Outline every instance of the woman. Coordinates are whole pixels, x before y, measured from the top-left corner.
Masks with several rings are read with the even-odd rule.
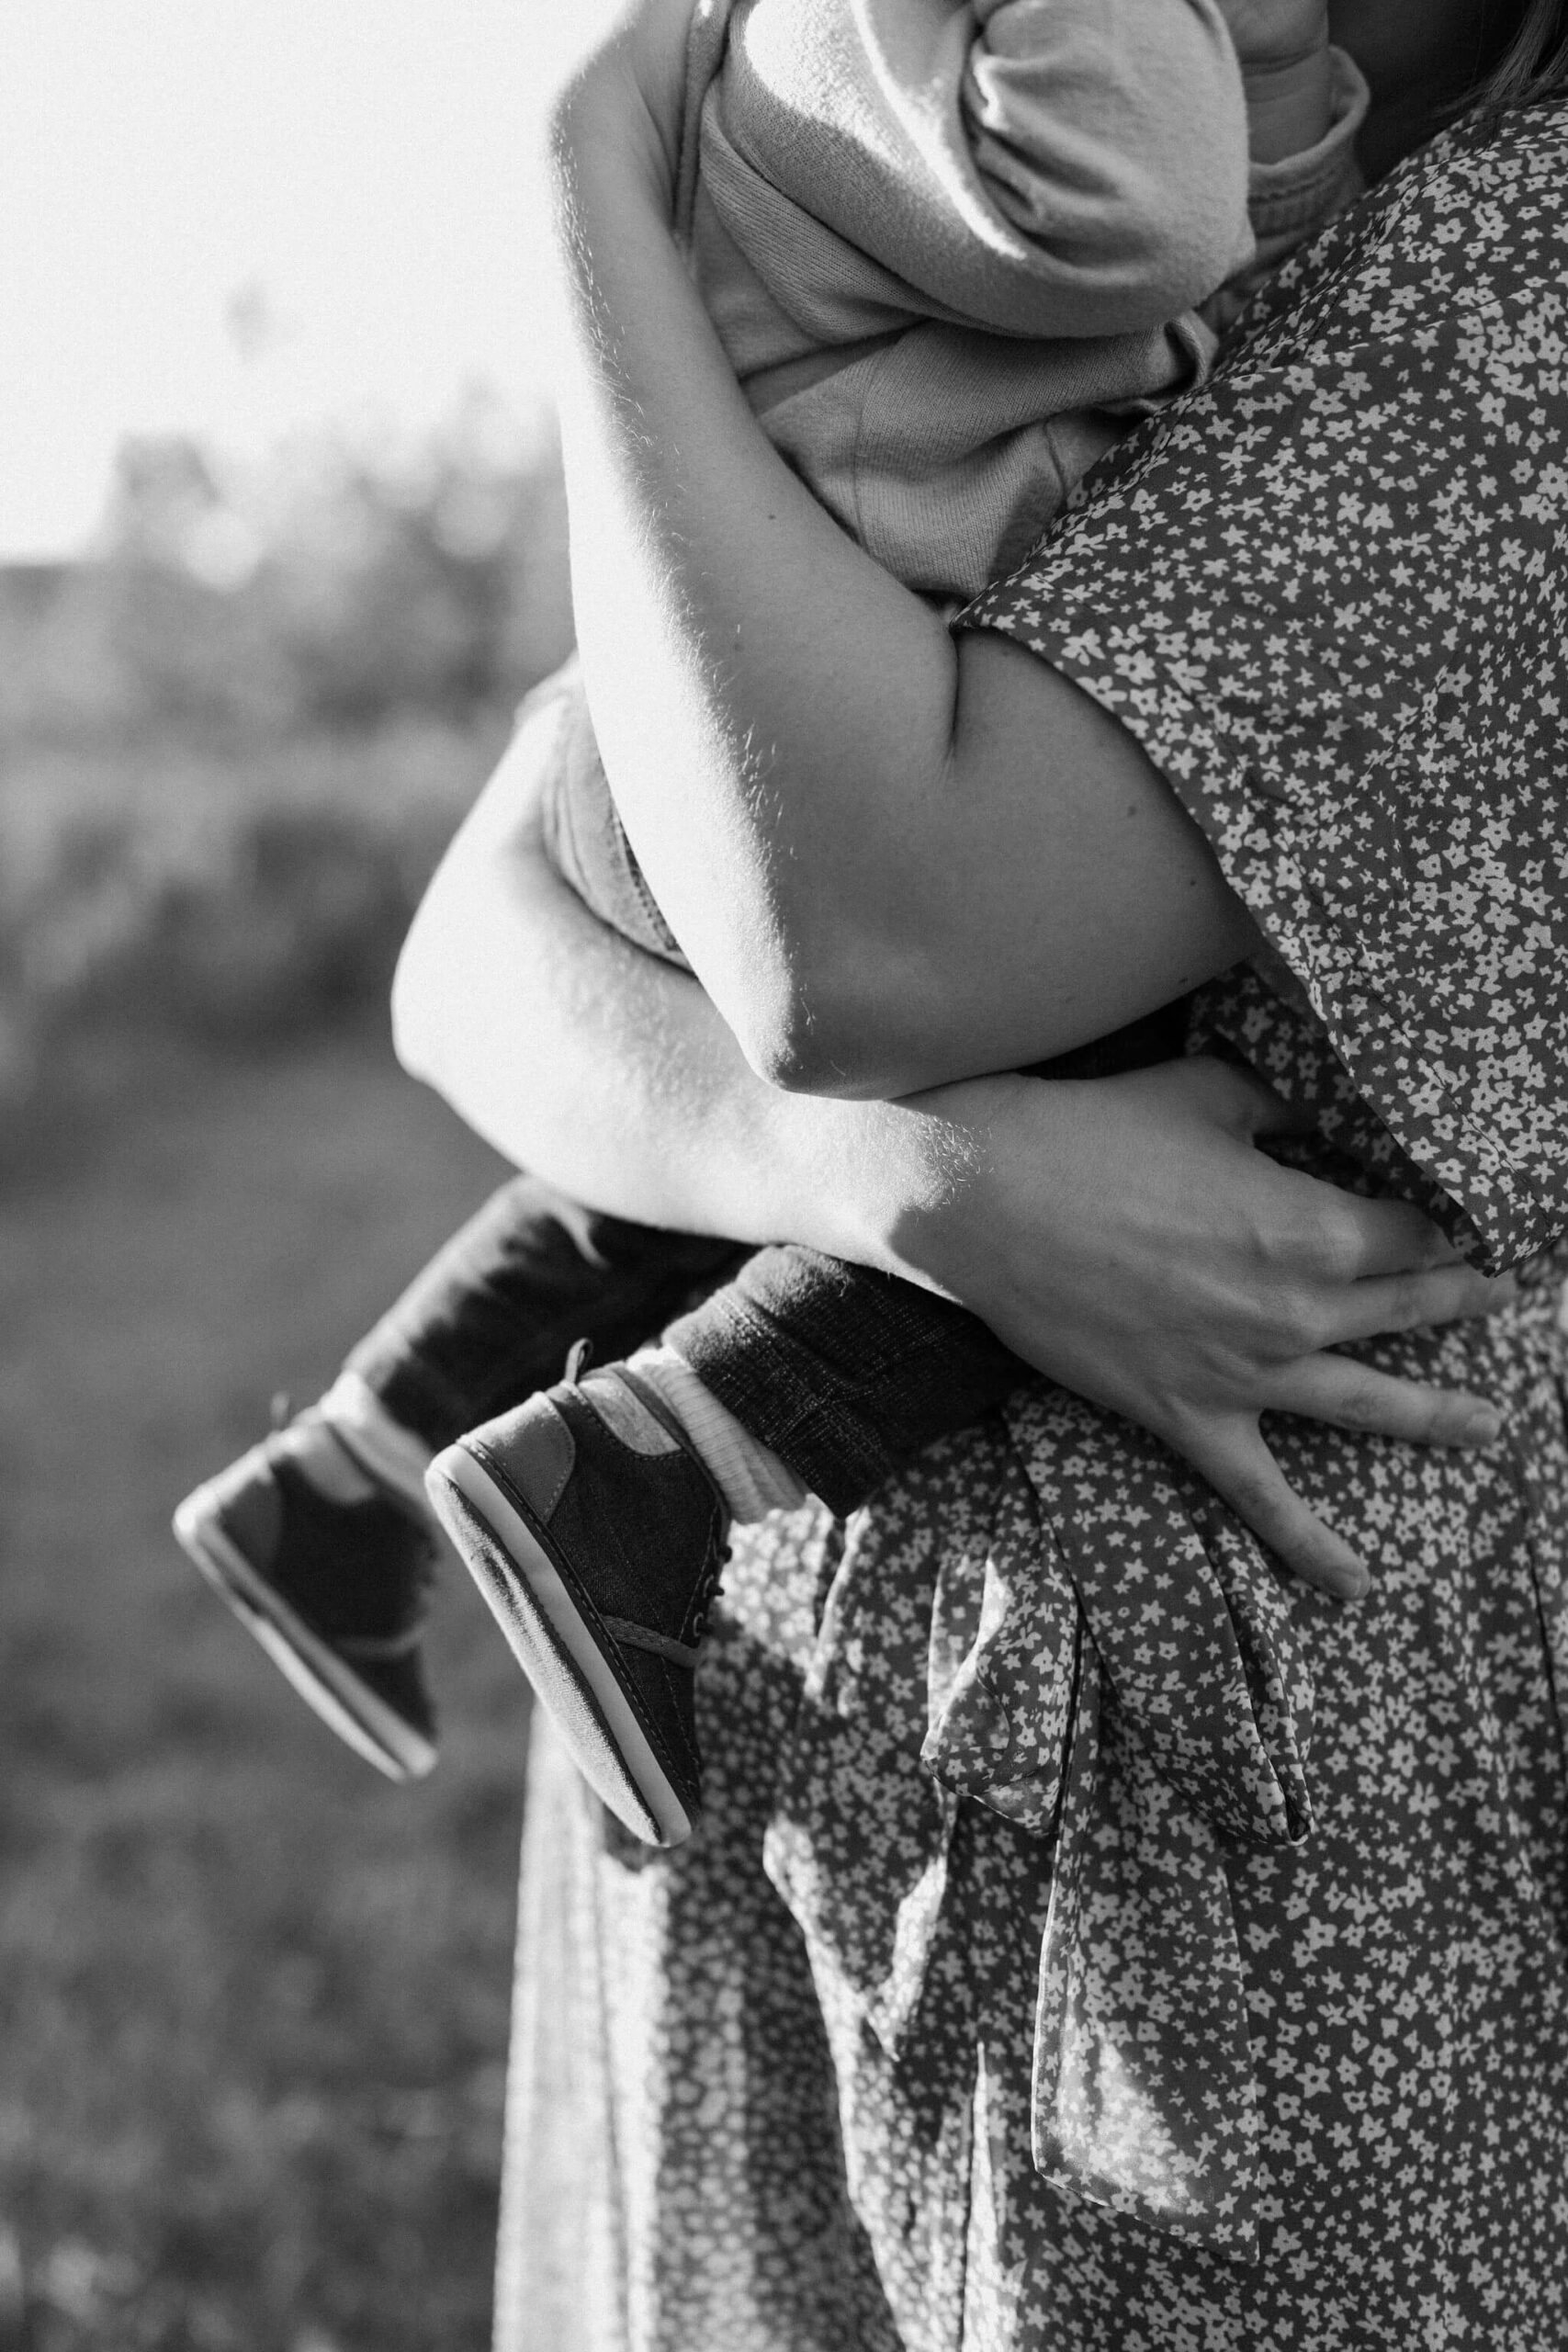
[[[1280,288],[1230,367],[1164,438],[1129,449],[1055,547],[984,601],[959,649],[835,535],[760,444],[688,301],[660,212],[673,45],[650,14],[591,65],[560,116],[565,232],[583,375],[569,449],[583,646],[607,756],[640,858],[713,997],[772,1078],[904,1102],[810,1101],[754,1087],[678,981],[649,989],[552,893],[529,853],[525,797],[495,792],[433,892],[400,984],[404,1050],[511,1149],[611,1209],[742,1233],[785,1232],[937,1282],[1067,1385],[1171,1441],[1259,1531],[1348,1591],[1375,1557],[1371,1596],[1350,1611],[1295,1587],[1285,1611],[1316,1690],[1314,1835],[1270,1851],[1193,1838],[1105,1692],[1075,1841],[932,1798],[918,1760],[943,1639],[978,1616],[987,1564],[1037,1544],[1050,1392],[929,1457],[838,1540],[815,1522],[773,1529],[736,1559],[729,1619],[703,1688],[712,1789],[705,1833],[672,1864],[629,1871],[546,1783],[536,1814],[526,1956],[558,1930],[570,1962],[547,2035],[522,2026],[517,2130],[542,2143],[539,2051],[583,2069],[602,2098],[608,2339],[688,2346],[1521,2344],[1555,2340],[1564,2317],[1565,1782],[1553,1674],[1567,1653],[1562,1354],[1540,1251],[1562,1232],[1560,1035],[1565,956],[1547,717],[1561,681],[1560,113],[1450,131]],[[1105,1030],[1233,966],[1257,919],[1277,964],[1200,992],[1204,1028],[1318,1113],[1308,1164],[1432,1206],[1478,1262],[1531,1261],[1518,1295],[1491,1319],[1381,1343],[1359,1367],[1317,1352],[1298,1285],[1359,1240],[1371,1331],[1390,1325],[1384,1273],[1410,1265],[1416,1226],[1393,1205],[1280,1272],[1276,1353],[1260,1346],[1237,1204],[1284,1228],[1291,1180],[1255,1159],[1258,1092],[1202,1065],[1077,1089],[962,1077],[1049,1054],[1056,1007]],[[1491,58],[1475,10],[1368,4],[1337,31],[1372,73],[1371,163],[1387,163]],[[1494,1396],[1506,1441],[1485,1456],[1419,1455],[1290,1418],[1262,1444],[1258,1407],[1368,1421],[1400,1374]],[[1111,1919],[1122,1973],[1063,1982],[1040,1962],[1068,1908]],[[1195,2145],[1160,2133],[1206,2114],[1218,2196],[1184,2201]],[[513,1051],[519,986],[568,1048]],[[652,1165],[623,1142],[639,1093],[660,1101]],[[1538,64],[1562,30],[1540,6],[1516,32]],[[1185,1962],[1228,1963],[1240,2019]],[[530,2284],[503,2273],[503,2342]],[[1194,1266],[1210,1270],[1213,1313],[1194,1325]],[[1167,2030],[1185,2000],[1213,2041]]]

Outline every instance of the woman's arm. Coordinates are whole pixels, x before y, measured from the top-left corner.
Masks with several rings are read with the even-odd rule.
[[[820,1246],[855,1254],[862,1227],[837,1224],[839,1186],[817,1181],[835,1156],[855,1154],[886,1106],[829,1103],[786,1096],[757,1078],[697,984],[638,950],[596,919],[548,863],[541,822],[541,782],[554,763],[567,705],[546,687],[529,703],[510,749],[450,847],[414,919],[393,984],[393,1033],[404,1066],[439,1089],[468,1122],[509,1158],[598,1208],[641,1222],[763,1242],[798,1229],[808,1197]]]
[[[1196,1061],[1093,1084],[1049,1084],[1011,1077],[955,1085],[902,1103],[819,1100],[773,1090],[754,1075],[701,989],[601,927],[547,866],[540,843],[536,784],[547,759],[551,707],[538,703],[451,850],[417,916],[398,975],[394,1004],[400,1054],[503,1151],[580,1197],[623,1216],[761,1240],[788,1236],[926,1283],[979,1313],[1026,1361],[1165,1437],[1303,1577],[1343,1594],[1365,1589],[1362,1566],[1290,1490],[1259,1436],[1258,1413],[1273,1408],[1424,1442],[1482,1442],[1496,1429],[1476,1399],[1422,1391],[1326,1351],[1351,1339],[1480,1311],[1501,1293],[1462,1267],[1416,1211],[1363,1201],[1273,1166],[1253,1145],[1283,1120],[1268,1091],[1239,1072]]]
[[[656,76],[629,50],[652,36],[656,8],[592,62],[559,107],[557,142],[560,228],[573,359],[562,402],[580,641],[594,722],[624,819],[653,888],[700,976],[756,1067],[777,1083],[845,1094],[886,1094],[1043,1057],[1100,1035],[1247,954],[1256,934],[1200,835],[1126,731],[1051,669],[998,639],[967,636],[957,648],[934,613],[858,550],[768,447],[739,392],[669,235],[667,146],[641,93]]]

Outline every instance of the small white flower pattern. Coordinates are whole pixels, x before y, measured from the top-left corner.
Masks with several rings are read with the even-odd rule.
[[[1282,1420],[1270,1434],[1289,1476],[1374,1563],[1374,1592],[1353,1611],[1280,1579],[1153,1442],[1042,1385],[929,1454],[840,1532],[811,1512],[747,1533],[699,1683],[710,1810],[690,1848],[635,1870],[578,1804],[570,1834],[587,1882],[581,2015],[549,2021],[605,2085],[607,2257],[617,2283],[591,2352],[1527,2352],[1568,2334],[1568,1376],[1552,1260],[1537,1260],[1502,1316],[1358,1350],[1384,1369],[1492,1396],[1506,1434],[1485,1456],[1442,1454]],[[1115,456],[1057,536],[970,616],[1021,637],[1118,712],[1173,782],[1304,990],[1238,974],[1194,1004],[1193,1046],[1236,1052],[1320,1115],[1304,1164],[1340,1182],[1430,1202],[1481,1261],[1527,1260],[1568,1227],[1568,827],[1556,764],[1568,624],[1568,113],[1450,131],[1286,269],[1209,389]],[[511,2228],[526,2207],[527,2148],[513,2142]],[[498,2342],[528,2341],[515,2295]]]
[[[1561,106],[1451,131],[1282,267],[1211,385],[1113,453],[1034,559],[969,607],[965,621],[1011,634],[1070,676],[1132,729],[1213,842],[1227,874],[1307,994],[1363,1098],[1458,1207],[1481,1261],[1499,1265],[1547,1246],[1568,1223],[1568,1100],[1560,1051],[1568,1018],[1568,903],[1562,746],[1568,672],[1568,112]]]

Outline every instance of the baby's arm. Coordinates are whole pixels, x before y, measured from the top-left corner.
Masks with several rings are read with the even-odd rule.
[[[1057,264],[1080,299],[1063,311],[1057,333],[1100,334],[1156,327],[1194,306],[1251,256],[1247,215],[1247,123],[1236,57],[1219,0],[974,0],[977,28],[964,72],[959,100],[971,159],[993,206],[1042,258]]]
[[[1072,255],[1086,289],[1118,308],[1141,295],[1147,306],[1137,325],[1157,324],[1213,294],[1220,282],[1245,271],[1244,288],[1321,225],[1356,191],[1349,140],[1364,108],[1364,88],[1349,62],[1330,48],[1326,0],[973,0],[977,27],[959,94],[972,161],[996,209],[1043,253]],[[1057,332],[1109,332],[1103,311],[1082,328],[1063,324]]]
[[[1327,0],[1217,0],[1240,62],[1247,104],[1250,153],[1255,164],[1274,164],[1314,146],[1325,136],[1334,119],[1334,73],[1329,43]]]
[[[1367,110],[1369,93],[1364,78],[1348,53],[1330,45],[1326,0],[1220,0],[1237,51],[1247,101],[1251,163],[1250,213],[1256,248],[1251,263],[1203,306],[1203,316],[1221,333],[1235,320],[1251,294],[1296,247],[1311,240],[1364,188],[1353,144]]]

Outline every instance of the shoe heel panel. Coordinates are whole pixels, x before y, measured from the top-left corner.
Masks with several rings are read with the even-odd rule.
[[[684,1842],[692,1833],[693,1818],[656,1752],[636,1707],[549,1555],[542,1530],[532,1527],[475,1455],[460,1442],[437,1456],[427,1477],[426,1492],[539,1701],[560,1733],[579,1770],[598,1796],[634,1836],[649,1845],[666,1849]]]

